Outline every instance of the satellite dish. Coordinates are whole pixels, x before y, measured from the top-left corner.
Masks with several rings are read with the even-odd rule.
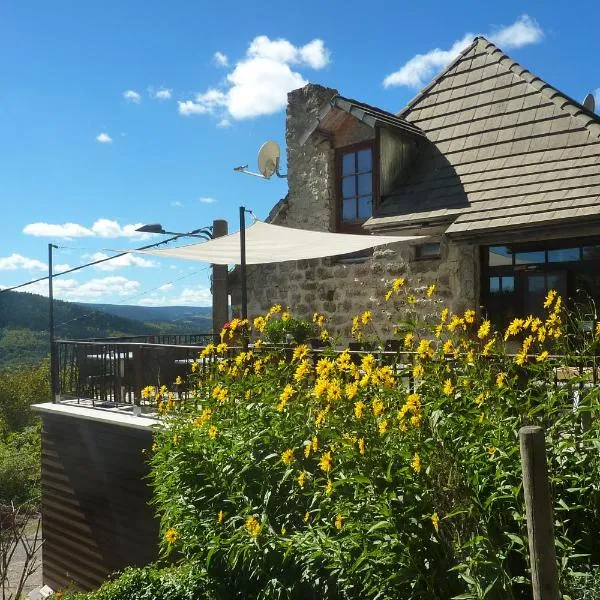
[[[583,102],[583,104],[584,108],[585,108],[591,112],[595,112],[595,99],[593,94],[589,93],[585,98]]]
[[[265,179],[270,179],[274,173],[278,172],[280,155],[280,146],[274,141],[266,141],[261,147],[258,154],[258,167],[259,171]]]

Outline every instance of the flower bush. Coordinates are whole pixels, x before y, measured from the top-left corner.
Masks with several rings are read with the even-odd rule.
[[[565,599],[600,561],[600,451],[597,387],[590,384],[595,364],[582,361],[600,348],[600,326],[588,335],[571,322],[560,297],[552,291],[546,299],[544,315],[516,319],[501,333],[471,310],[456,315],[440,305],[433,285],[422,292],[410,290],[400,278],[391,285],[386,301],[410,309],[417,302],[429,303],[436,319],[399,319],[393,326],[401,348],[397,354],[335,352],[329,348],[315,354],[303,343],[286,352],[261,348],[261,337],[271,320],[280,320],[278,306],[254,321],[255,347],[229,356],[224,345],[207,347],[201,358],[214,361],[215,369],[190,372],[188,387],[195,390],[193,403],[164,405],[165,423],[157,434],[151,465],[156,508],[161,518],[163,555],[188,563],[201,564],[224,598],[402,598],[477,598],[504,599],[531,597],[517,430],[527,423],[545,427],[555,518],[555,533],[562,589]],[[374,343],[370,310],[353,319],[352,330],[355,339]],[[507,355],[505,343],[519,344],[515,355]],[[323,317],[315,314],[314,325],[326,332]]]

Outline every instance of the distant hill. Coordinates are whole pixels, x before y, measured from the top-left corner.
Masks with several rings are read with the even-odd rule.
[[[211,330],[210,308],[172,307],[165,308],[84,304],[73,303],[55,300],[56,337],[72,339],[168,333],[198,333],[207,332]],[[48,299],[43,296],[28,293],[14,292],[2,292],[0,296],[0,368],[25,363],[37,363],[49,353],[48,322]],[[136,314],[136,318],[128,318],[122,314]],[[111,308],[115,311],[101,310],[103,306]],[[116,314],[117,309],[126,309],[120,314]],[[174,320],[169,319],[169,315],[175,315]]]
[[[160,322],[164,321],[177,324],[186,327],[190,327],[194,328],[194,332],[210,331],[212,323],[212,307],[172,306],[150,307],[127,305],[101,304],[93,304],[79,303],[79,306],[83,306],[87,309],[93,309],[100,310],[111,315],[134,320],[146,322]]]

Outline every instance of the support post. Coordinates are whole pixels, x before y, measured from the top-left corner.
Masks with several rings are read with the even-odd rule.
[[[212,264],[212,329],[213,335],[216,340],[225,323],[229,321],[228,284],[228,269],[227,265],[222,265]],[[213,235],[213,239],[224,236],[228,234],[228,224],[226,220],[218,219],[213,221],[212,231]]]
[[[241,319],[248,319],[247,304],[247,286],[246,263],[246,251],[245,228],[245,207],[241,206],[239,210],[240,226],[240,269],[241,291]]]
[[[537,426],[526,426],[519,429],[520,446],[529,546],[533,600],[558,600],[559,596],[552,510],[547,469],[544,430]]]
[[[49,310],[49,330],[50,352],[50,370],[51,392],[51,402],[56,402],[58,390],[57,381],[57,360],[55,344],[55,332],[54,309],[53,286],[53,249],[58,247],[50,242],[48,245],[48,288]]]

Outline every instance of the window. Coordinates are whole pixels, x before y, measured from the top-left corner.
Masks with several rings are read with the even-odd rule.
[[[432,259],[439,258],[441,254],[441,246],[440,242],[434,242],[432,243],[426,243],[416,246],[415,257],[421,260],[428,259]]]
[[[340,167],[340,198],[339,217],[340,225],[362,223],[372,216],[375,193],[374,176],[374,154],[372,145],[366,146],[365,145],[348,150],[339,153]]]

